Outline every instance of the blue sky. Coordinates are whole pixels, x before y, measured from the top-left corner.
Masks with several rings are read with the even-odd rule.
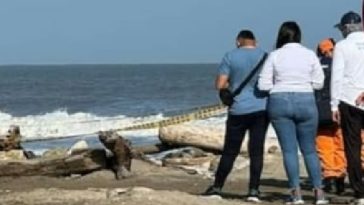
[[[128,64],[159,63],[215,63],[220,61],[223,54],[234,46],[234,39],[238,31],[242,29],[252,29],[259,40],[260,46],[267,50],[272,50],[278,29],[283,20],[296,20],[303,30],[303,44],[311,48],[315,47],[317,41],[328,36],[340,39],[339,32],[332,27],[338,22],[342,14],[350,10],[360,12],[361,0],[249,0],[186,0],[180,1],[168,0],[19,0],[1,0],[0,5],[0,64],[67,64],[90,63],[124,63]]]

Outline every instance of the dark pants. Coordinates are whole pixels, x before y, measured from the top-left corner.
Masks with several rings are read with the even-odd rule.
[[[265,137],[268,125],[268,119],[266,111],[261,111],[243,115],[229,115],[226,124],[226,129],[224,146],[223,151],[216,174],[214,186],[217,187],[222,188],[228,175],[232,169],[234,162],[240,151],[242,143],[244,139],[245,134],[248,129],[249,132],[249,138],[248,149],[250,160],[250,178],[249,189],[258,189],[260,183],[260,179],[263,166],[263,162],[264,148]]]
[[[343,133],[345,153],[347,160],[347,169],[350,183],[355,192],[355,196],[358,198],[364,198],[364,191],[363,174],[361,164],[361,150],[362,144],[361,133],[361,129],[364,128],[364,111],[357,108],[349,105],[345,103],[341,102],[339,106],[339,109],[341,117],[341,125]]]

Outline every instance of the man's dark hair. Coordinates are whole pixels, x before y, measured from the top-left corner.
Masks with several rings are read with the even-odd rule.
[[[243,38],[244,39],[245,39],[255,40],[255,37],[252,31],[248,30],[243,30],[241,31],[240,31],[237,37],[237,39]]]
[[[287,43],[300,43],[301,41],[301,31],[297,23],[293,21],[287,21],[282,24],[279,30],[277,39],[276,44],[276,48],[280,48]]]

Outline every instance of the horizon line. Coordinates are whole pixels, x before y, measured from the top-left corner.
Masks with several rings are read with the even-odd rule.
[[[185,65],[202,64],[200,65],[207,64],[217,64],[220,62],[198,62],[200,63],[189,62],[185,63],[179,62],[174,63],[170,62],[172,63],[28,63],[8,64],[0,64],[0,67],[7,66],[63,66],[82,65]]]

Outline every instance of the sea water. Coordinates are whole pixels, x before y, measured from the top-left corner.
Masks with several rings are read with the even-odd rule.
[[[219,102],[214,86],[214,82],[217,68],[217,64],[198,64],[158,65],[153,65],[22,65],[0,66],[0,134],[5,133],[9,126],[13,124],[20,126],[24,141],[39,139],[49,139],[42,142],[28,142],[22,144],[27,148],[37,152],[59,147],[66,148],[78,140],[84,139],[92,146],[100,146],[96,137],[96,132],[102,130],[116,129],[132,125],[161,120],[167,117],[183,113],[197,107],[214,104]],[[135,144],[149,144],[157,142],[157,129],[123,132],[122,135],[129,139]],[[225,116],[210,118],[210,123],[214,122],[223,125]],[[70,137],[63,139],[55,139],[60,137]]]

